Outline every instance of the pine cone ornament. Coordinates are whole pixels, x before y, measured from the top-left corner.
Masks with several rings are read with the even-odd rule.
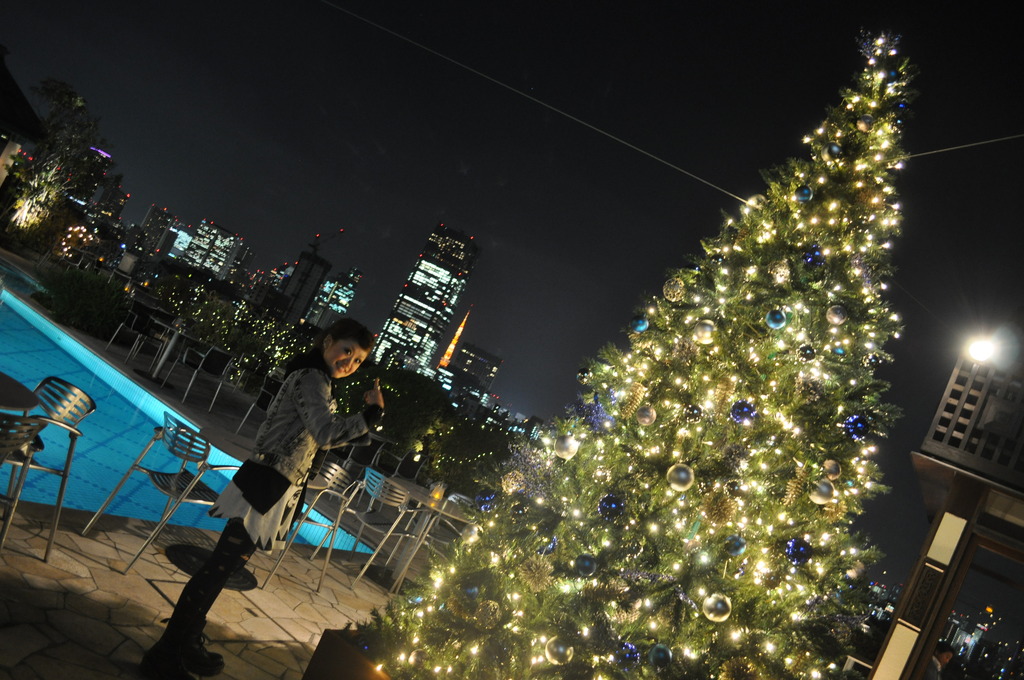
[[[759,680],[759,674],[749,659],[742,657],[738,657],[729,660],[724,663],[719,674],[719,680]]]
[[[722,525],[731,520],[738,506],[737,501],[725,489],[717,489],[708,494],[703,506],[703,513],[707,520],[713,524],[718,525]]]
[[[798,466],[793,476],[786,485],[786,493],[783,499],[784,506],[790,506],[799,498],[803,496],[809,473],[807,466]]]
[[[553,567],[550,561],[539,555],[532,555],[524,561],[520,568],[520,575],[522,580],[529,590],[533,592],[539,592],[548,588],[552,581],[552,577]]]
[[[823,506],[823,510],[830,521],[836,521],[845,515],[847,511],[847,505],[840,495],[838,502],[827,503]]]
[[[646,394],[646,389],[644,385],[638,382],[632,384],[627,395],[624,400],[620,408],[620,415],[624,418],[630,418],[641,404]]]

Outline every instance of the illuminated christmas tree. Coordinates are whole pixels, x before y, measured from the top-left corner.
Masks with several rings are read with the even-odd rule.
[[[863,45],[867,66],[820,127],[806,138],[810,159],[790,161],[765,175],[765,194],[748,201],[690,265],[668,273],[662,294],[648,301],[629,324],[629,350],[609,347],[579,372],[584,397],[542,451],[520,452],[492,481],[493,491],[478,495],[478,524],[443,557],[434,559],[424,585],[402,595],[361,630],[358,640],[391,678],[521,679],[710,678],[737,680],[838,677],[860,609],[851,610],[848,595],[873,553],[850,528],[865,499],[880,491],[873,439],[883,434],[895,411],[879,398],[887,386],[872,374],[888,358],[883,344],[898,333],[899,321],[884,300],[893,240],[899,232],[899,206],[890,180],[901,166],[900,133],[908,102],[910,73],[893,37],[884,35]]]

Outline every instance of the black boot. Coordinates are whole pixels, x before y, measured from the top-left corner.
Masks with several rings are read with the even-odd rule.
[[[200,676],[211,676],[219,674],[223,670],[225,663],[222,655],[207,650],[205,646],[208,639],[202,631],[205,626],[205,617],[187,631],[180,647],[180,655],[182,663],[187,670]]]
[[[144,654],[139,669],[142,676],[151,680],[196,680],[185,668],[177,644],[167,639],[166,635]]]

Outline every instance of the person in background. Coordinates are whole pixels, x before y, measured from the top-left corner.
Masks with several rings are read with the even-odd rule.
[[[364,395],[365,407],[361,413],[339,414],[331,391],[332,381],[351,376],[368,356],[374,339],[364,325],[344,317],[321,334],[309,351],[292,359],[286,366],[286,378],[257,433],[253,450],[209,511],[211,516],[229,519],[210,558],[185,585],[161,638],[145,653],[139,667],[143,676],[155,680],[192,680],[191,672],[204,677],[220,673],[225,665],[222,655],[206,650],[203,632],[207,614],[232,574],[244,566],[257,548],[268,550],[282,547],[295,515],[300,511],[305,486],[317,451],[351,443],[368,443],[369,430],[383,417],[384,401],[378,380]]]
[[[938,680],[942,677],[942,669],[946,667],[954,655],[952,647],[946,641],[939,641],[936,645],[935,650],[926,670],[924,680]]]

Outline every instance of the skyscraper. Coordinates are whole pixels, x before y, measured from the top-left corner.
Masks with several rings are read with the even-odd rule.
[[[441,338],[452,321],[456,306],[465,290],[468,279],[480,251],[470,237],[441,223],[433,230],[395,303],[374,348],[373,359],[384,366],[397,365],[428,375],[433,374],[433,360],[438,351]]]
[[[356,287],[364,274],[358,269],[353,267],[346,273],[337,274],[328,278],[317,293],[306,315],[307,322],[320,328],[326,328],[336,320],[347,314],[355,295]]]
[[[294,323],[304,318],[310,306],[325,280],[327,274],[331,268],[331,263],[317,254],[315,246],[312,251],[303,251],[295,265],[290,276],[285,282],[283,292],[290,300],[289,307],[284,320]]]
[[[243,244],[242,238],[210,220],[203,219],[196,228],[188,245],[181,257],[182,261],[194,267],[211,272],[218,279],[229,280],[237,268],[237,264],[251,258],[248,247]]]

